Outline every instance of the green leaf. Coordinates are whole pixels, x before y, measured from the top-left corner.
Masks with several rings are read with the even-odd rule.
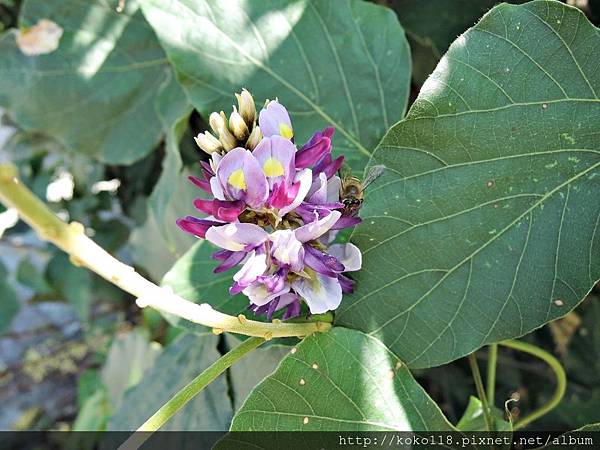
[[[193,105],[203,114],[231,108],[233,93],[244,87],[250,90],[259,104],[266,98],[278,97],[289,110],[294,124],[297,142],[303,143],[317,130],[331,124],[336,127],[335,147],[362,168],[372,149],[390,125],[400,119],[406,107],[410,78],[410,53],[402,28],[391,10],[357,0],[293,0],[272,0],[250,3],[239,0],[225,2],[214,0],[179,0],[166,3],[160,0],[142,0],[142,7],[146,17],[155,30]]]
[[[134,330],[124,335],[117,336],[111,345],[106,361],[101,373],[101,379],[107,389],[108,399],[113,410],[117,410],[122,403],[126,391],[133,386],[137,385],[143,378],[147,370],[152,367],[160,351],[160,346],[155,343],[150,343],[145,333],[138,329]],[[129,406],[126,401],[125,405]]]
[[[216,349],[218,337],[211,334],[199,336],[187,333],[180,336],[171,344],[164,349],[152,368],[145,373],[143,380],[126,394],[122,406],[111,419],[109,423],[109,430],[115,431],[124,430],[135,430],[175,394],[201,372],[221,356]],[[230,400],[227,394],[227,384],[224,377],[219,377],[185,406],[163,427],[160,431],[221,431],[227,429],[232,413]],[[169,440],[170,448],[184,448]]]
[[[436,404],[416,382],[404,364],[378,340],[357,331],[341,328],[335,328],[330,332],[307,337],[284,359],[276,371],[255,388],[235,417],[231,427],[231,431],[336,431],[340,430],[369,431],[400,430],[405,431],[449,431],[453,429]]]
[[[97,0],[87,2],[55,0],[26,0],[21,8],[20,27],[33,26],[41,19],[50,19],[64,29],[58,49],[50,54],[32,57],[21,53],[15,42],[16,30],[9,31],[0,36],[0,102],[21,127],[31,131],[43,132],[57,139],[72,151],[85,153],[111,164],[130,164],[150,152],[160,139],[161,130],[153,105],[157,89],[167,73],[165,56],[152,31],[138,11],[139,7],[137,0],[127,1],[125,12],[117,13],[113,5]]]
[[[40,270],[33,264],[30,258],[24,257],[20,262],[18,267],[16,276],[19,283],[32,289],[36,295],[47,295],[53,292],[52,288],[48,284]]]
[[[110,404],[108,400],[107,394],[104,388],[96,391],[89,397],[86,400],[82,406],[72,426],[72,431],[103,431],[106,426],[107,420],[110,415]]]
[[[9,328],[14,317],[16,316],[20,309],[20,303],[15,291],[7,279],[8,273],[2,262],[0,260],[0,291],[1,295],[0,302],[0,333]]]
[[[179,144],[186,129],[188,119],[192,109],[183,92],[171,74],[162,87],[157,97],[156,108],[166,134],[166,155],[163,161],[162,173],[148,201],[146,222],[133,232],[131,239],[133,254],[137,264],[143,266],[155,280],[159,280],[195,241],[193,237],[181,231],[176,225],[176,219],[191,213],[193,199],[199,195],[199,190],[188,181],[189,170],[184,168],[179,148]],[[146,245],[150,241],[154,242],[152,246]]]
[[[478,397],[470,396],[468,405],[459,422],[457,423],[456,428],[462,431],[487,431],[484,417],[482,404]],[[512,432],[512,424],[508,422],[504,419],[504,413],[498,408],[494,406],[491,406],[491,413],[494,429],[495,431],[504,432]]]
[[[67,301],[71,304],[78,316],[82,321],[86,321],[89,317],[92,300],[92,275],[88,270],[83,268],[74,266],[70,261],[68,256],[64,253],[60,252],[56,252],[54,256],[50,259],[46,268],[46,272],[47,278],[51,286]]]
[[[440,58],[446,51],[454,39],[470,27],[491,8],[501,2],[497,0],[431,0],[424,2],[409,0],[391,0],[390,6],[396,11],[401,22],[406,31],[413,58],[413,77],[420,86],[432,72]],[[506,3],[523,3],[523,0],[511,0]]]
[[[232,270],[216,274],[211,271],[219,263],[210,257],[217,249],[207,241],[199,240],[183,257],[179,259],[163,279],[162,285],[172,288],[174,293],[190,301],[197,303],[209,303],[212,307],[221,312],[232,315],[245,313],[249,304],[248,298],[241,294],[232,296],[229,292],[229,288],[232,284]],[[166,318],[174,325],[196,332],[205,333],[207,328],[190,322],[179,317],[165,314]]]
[[[600,232],[600,146],[597,136],[600,125],[600,72],[595,69],[600,58],[600,35],[579,10],[554,1],[537,1],[521,6],[503,4],[495,8],[454,43],[425,85],[406,118],[391,129],[375,152],[374,162],[388,167],[366,196],[362,225],[355,231],[354,240],[364,253],[363,270],[357,274],[357,292],[343,301],[336,317],[337,324],[362,330],[382,340],[411,367],[433,367],[461,357],[486,344],[520,336],[572,310],[585,296],[600,276]]]

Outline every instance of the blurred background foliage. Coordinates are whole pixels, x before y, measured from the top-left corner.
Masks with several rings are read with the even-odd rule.
[[[134,1],[127,1],[123,13],[116,12],[117,1],[0,0],[0,160],[16,163],[25,182],[64,219],[82,222],[99,244],[158,282],[195,241],[174,227],[175,218],[192,212],[192,200],[198,193],[187,181],[187,175],[197,173],[199,154],[191,137],[206,129],[206,118],[193,108],[179,84],[153,32]],[[29,228],[0,206],[0,402],[0,429],[63,429],[86,430],[128,429],[137,425],[201,370],[234,345],[237,338],[186,332],[154,311],[136,308],[134,299],[88,271],[71,265],[63,253],[39,240]],[[536,428],[567,430],[600,420],[600,306],[598,289],[572,313],[524,338],[560,356],[569,376],[568,392],[559,407],[536,423]],[[493,0],[379,0],[375,2],[394,10],[407,35],[412,53],[412,100],[451,42],[497,2]],[[180,412],[169,425],[169,429],[225,429],[253,386],[274,369],[289,348],[278,344],[260,348],[252,359],[242,361]],[[540,405],[553,393],[552,375],[542,363],[501,348],[496,405],[516,396],[521,400],[509,405],[515,415]],[[454,424],[460,419],[474,390],[467,363],[461,360],[435,369],[417,371],[416,376]],[[28,58],[14,45],[16,29],[33,25],[39,18],[58,18],[66,30],[58,50],[45,58]],[[569,2],[581,8],[597,26],[600,20],[600,0]],[[197,245],[185,258],[193,260],[201,250]],[[478,357],[485,362],[487,352],[479,351]]]

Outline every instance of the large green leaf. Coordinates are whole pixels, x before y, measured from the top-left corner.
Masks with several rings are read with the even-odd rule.
[[[158,92],[155,106],[166,136],[165,148],[166,152],[163,162],[161,175],[147,202],[147,215],[145,223],[134,231],[131,237],[132,251],[136,264],[144,267],[157,282],[189,248],[194,243],[194,238],[180,230],[175,223],[176,219],[191,213],[193,200],[201,192],[188,181],[189,169],[184,168],[180,152],[180,142],[186,129],[191,107],[185,95],[175,80],[171,73]],[[148,246],[150,240],[154,245]]]
[[[335,327],[331,332],[306,337],[282,362],[276,371],[255,388],[235,417],[231,427],[231,431],[380,431],[391,430],[414,431],[449,431],[453,429],[434,402],[416,382],[404,364],[379,341],[358,331]]]
[[[431,0],[425,1],[403,0],[391,0],[390,5],[397,13],[400,20],[406,31],[413,54],[413,77],[419,84],[423,83],[452,42],[461,34],[470,27],[493,6],[501,2],[497,0]],[[523,0],[511,0],[507,3],[523,3]]]
[[[116,337],[111,346],[101,373],[101,380],[106,388],[108,401],[111,407],[116,410],[121,406],[125,392],[130,388],[136,385],[142,380],[145,373],[154,363],[160,352],[160,345],[150,342],[147,335],[140,329],[135,329],[130,332]]]
[[[48,133],[73,151],[86,153],[110,164],[128,164],[147,154],[159,141],[161,128],[153,107],[154,98],[158,87],[168,72],[164,55],[151,29],[138,11],[138,1],[126,1],[126,10],[121,13],[115,12],[114,5],[98,0],[84,2],[73,0],[25,0],[21,10],[20,26],[33,26],[40,19],[50,19],[64,29],[58,50],[46,55],[27,56],[20,51],[15,42],[16,31],[9,31],[0,37],[0,102],[24,129]]]
[[[218,338],[210,333],[199,336],[187,333],[178,337],[175,341],[165,348],[156,360],[152,368],[146,371],[140,383],[126,393],[121,407],[111,419],[109,423],[109,430],[118,431],[128,431],[136,429],[176,393],[206,368],[220,357],[216,349]],[[212,383],[179,411],[162,427],[160,431],[221,431],[227,429],[232,415],[231,403],[227,391],[227,384],[224,377],[220,377]],[[184,448],[181,444],[171,440],[171,448]],[[185,436],[174,436],[173,439],[185,439]]]
[[[357,292],[344,300],[336,318],[338,324],[363,330],[382,340],[411,367],[437,366],[469,353],[487,343],[520,336],[568,312],[579,303],[600,276],[600,235],[597,231],[600,219],[600,102],[596,94],[600,92],[600,35],[579,10],[553,1],[538,1],[519,6],[503,4],[493,9],[476,26],[458,38],[428,80],[406,119],[392,128],[375,152],[374,162],[388,166],[385,174],[365,197],[364,222],[353,237],[364,253],[364,268],[357,276]]]
[[[366,161],[372,149],[391,124],[400,119],[406,106],[410,77],[410,62],[409,49],[402,29],[391,10],[356,0],[271,0],[258,2],[203,0],[181,0],[166,2],[159,0],[142,0],[142,6],[145,16],[154,28],[192,103],[203,114],[231,108],[233,92],[248,88],[259,103],[265,99],[278,97],[290,110],[298,143],[306,140],[318,129],[330,124],[337,128],[335,147],[357,163]]]

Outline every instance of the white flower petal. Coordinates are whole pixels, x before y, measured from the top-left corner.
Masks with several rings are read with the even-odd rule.
[[[216,245],[224,249],[232,251],[239,251],[244,250],[247,245],[252,245],[255,247],[263,243],[268,238],[268,234],[263,229],[256,225],[244,223],[231,223],[221,226],[212,226],[206,233],[206,239]]]
[[[359,248],[350,242],[346,244],[333,244],[327,249],[327,253],[337,258],[345,267],[345,272],[360,270],[362,265],[362,254]]]
[[[342,298],[342,289],[337,279],[329,277],[316,273],[313,278],[309,280],[302,278],[295,281],[292,285],[293,289],[302,297],[308,306],[312,314],[319,314],[324,313],[330,310],[335,310],[341,302]]]
[[[328,215],[320,219],[300,227],[295,230],[295,234],[297,239],[302,242],[307,242],[318,238],[328,231],[337,221],[342,214],[338,211],[331,211]]]
[[[210,185],[213,196],[217,199],[222,201],[226,200],[225,198],[223,189],[216,176],[212,176],[210,180]]]
[[[300,271],[303,267],[303,260],[304,254],[303,245],[296,237],[293,230],[279,230],[272,233],[269,238],[273,245],[271,252],[272,256],[277,259],[280,263],[290,265],[293,271]]]
[[[267,268],[266,259],[266,255],[264,254],[257,255],[255,251],[252,251],[240,270],[233,276],[234,281],[239,282],[244,285],[248,285],[252,283],[261,275],[263,275]]]

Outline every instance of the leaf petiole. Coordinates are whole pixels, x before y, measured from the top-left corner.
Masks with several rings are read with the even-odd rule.
[[[254,337],[247,339],[237,346],[232,349],[207,368],[189,383],[180,390],[145,422],[120,446],[118,450],[132,450],[137,449],[150,437],[151,433],[159,429],[184,406],[220,375],[232,365],[248,353],[266,341],[261,338]]]
[[[514,430],[519,430],[549,412],[559,404],[566,390],[566,374],[561,364],[554,356],[538,347],[524,342],[513,340],[499,342],[500,345],[514,349],[523,352],[527,353],[536,357],[547,363],[550,368],[553,372],[556,379],[556,388],[551,398],[545,404],[540,407],[516,422],[513,427]]]
[[[471,353],[468,357],[469,363],[477,390],[478,396],[481,402],[483,411],[483,415],[487,430],[491,432],[494,431],[493,426],[492,418],[484,387],[483,382],[476,358],[475,353]]]

